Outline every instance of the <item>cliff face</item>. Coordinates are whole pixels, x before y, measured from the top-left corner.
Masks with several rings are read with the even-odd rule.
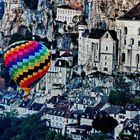
[[[103,14],[108,17],[112,17],[121,16],[122,14],[122,10],[126,10],[127,11],[129,10],[136,5],[139,1],[140,0],[111,0],[107,1],[103,0],[100,0],[100,2],[98,1],[101,12]]]
[[[19,27],[23,25],[27,27],[30,32],[34,35],[38,35],[42,37],[46,37],[51,41],[53,37],[54,26],[53,22],[56,16],[56,6],[59,5],[71,2],[77,2],[83,5],[84,4],[84,0],[55,0],[57,1],[49,0],[3,0],[5,3],[4,10],[4,14],[0,20],[0,39],[1,37],[0,46],[1,47],[5,48],[9,43],[10,38],[11,40],[11,35],[18,32]],[[121,15],[123,9],[128,10],[133,7],[133,6],[139,2],[139,0],[93,0],[93,15],[96,19],[97,20],[99,16],[105,18],[107,25],[108,24],[112,24],[111,22],[107,23],[108,22],[108,18],[114,18]],[[110,25],[108,26],[112,26],[114,25]]]
[[[1,20],[0,21],[0,27],[1,27],[0,31],[2,32],[3,36],[6,40],[3,43],[3,45],[7,46],[11,36],[12,35],[18,31],[19,27],[23,25],[27,27],[32,33],[34,35],[38,35],[42,37],[43,37],[47,36],[49,40],[52,40],[52,34],[53,30],[52,26],[53,26],[52,22],[53,18],[52,11],[52,5],[50,0],[49,3],[44,0],[5,0],[5,9],[4,14]],[[0,43],[1,44],[2,46],[2,43]]]

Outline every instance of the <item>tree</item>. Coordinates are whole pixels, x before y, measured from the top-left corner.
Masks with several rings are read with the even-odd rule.
[[[117,89],[115,90],[111,90],[109,94],[109,101],[111,104],[121,106],[125,106],[126,105],[128,101],[126,97],[126,93],[123,91]]]
[[[63,133],[58,133],[56,136],[56,140],[65,140],[65,137],[61,134]]]
[[[45,138],[45,140],[49,140],[47,139],[51,140],[54,140],[55,138],[56,132],[49,130]]]
[[[93,128],[97,130],[99,130],[104,133],[107,133],[114,130],[114,129],[118,124],[117,119],[116,121],[113,117],[107,116],[101,116],[99,115],[94,119],[92,125],[93,123]]]
[[[138,107],[140,106],[140,97],[135,96],[135,97],[130,98],[130,101]]]
[[[6,113],[6,115],[1,116],[0,119],[0,140],[57,140],[61,139],[62,140],[66,139],[67,140],[72,140],[68,138],[65,138],[61,133],[57,133],[54,131],[49,130],[49,129],[46,125],[45,121],[42,121],[38,115],[31,115],[26,118],[17,118],[12,116],[15,116],[10,114],[14,114],[13,112],[11,113]]]
[[[100,132],[101,133],[95,133],[90,136],[89,140],[106,140],[106,135],[105,134]]]
[[[120,140],[136,140],[135,136],[134,138],[134,133],[128,134],[123,133],[123,130],[119,135]]]

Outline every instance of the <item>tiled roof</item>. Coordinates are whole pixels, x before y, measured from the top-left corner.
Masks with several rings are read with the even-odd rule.
[[[65,118],[70,118],[77,119],[78,116],[82,116],[83,112],[82,110],[75,110],[67,112],[67,115],[66,113]]]
[[[64,5],[58,6],[58,8],[69,9],[74,10],[78,10],[82,11],[84,9],[82,7],[74,4],[67,4],[69,5]]]
[[[84,118],[93,119],[94,117],[98,112],[99,111],[94,109],[96,108],[92,107],[87,107],[84,113],[83,112]]]
[[[137,111],[138,109],[135,105],[129,104],[128,103],[125,107],[125,110],[132,111]]]
[[[45,113],[46,114],[51,110],[53,109],[51,108],[46,107],[42,108],[39,112],[39,114],[44,114]]]
[[[63,96],[54,96],[46,103],[57,104],[55,103],[62,101],[67,99]]]
[[[32,110],[34,110],[39,111],[43,106],[43,104],[37,103],[33,103],[30,108]]]
[[[140,3],[139,3],[135,6],[124,15],[117,19],[122,20],[140,20]]]
[[[119,106],[111,106],[107,108],[102,111],[105,112],[108,114],[116,114],[120,113],[123,109],[123,107]]]

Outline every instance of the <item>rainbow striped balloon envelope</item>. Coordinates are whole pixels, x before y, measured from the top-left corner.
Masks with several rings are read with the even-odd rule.
[[[21,89],[25,91],[26,95],[28,95],[33,87],[44,77],[48,70],[51,64],[51,56],[49,51],[47,47],[41,43],[40,42],[32,41],[20,41],[10,45],[6,52],[4,56],[4,62],[5,66],[9,73],[11,77]]]

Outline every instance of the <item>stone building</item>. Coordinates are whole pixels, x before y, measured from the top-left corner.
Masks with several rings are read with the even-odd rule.
[[[108,74],[112,74],[112,72],[116,69],[117,63],[117,35],[115,31],[114,30],[110,30],[96,29],[92,28],[91,30],[86,30],[86,26],[82,25],[82,27],[80,24],[79,29],[79,39],[78,58],[78,65],[84,65],[86,73],[88,74],[92,72],[98,72],[96,71],[102,72]]]
[[[140,70],[140,3],[137,5],[129,11],[123,16],[117,19],[117,30],[119,42],[119,71],[122,72],[126,72],[130,73],[135,72],[139,72]]]
[[[80,16],[82,13],[82,7],[76,5],[72,5],[68,4],[70,5],[62,5],[57,7],[57,15],[56,20],[58,21],[65,22],[66,21],[68,25],[71,23],[72,23],[73,17],[76,16]]]

